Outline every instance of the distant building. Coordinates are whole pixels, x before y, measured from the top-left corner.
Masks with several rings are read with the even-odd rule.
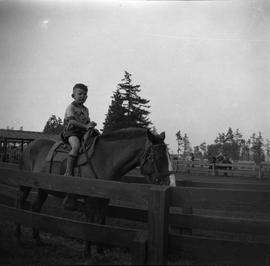
[[[18,162],[20,158],[22,152],[25,146],[29,144],[32,141],[37,139],[41,139],[43,138],[55,140],[59,139],[59,135],[45,134],[41,132],[30,131],[16,130],[4,129],[0,129],[0,161],[7,162]]]

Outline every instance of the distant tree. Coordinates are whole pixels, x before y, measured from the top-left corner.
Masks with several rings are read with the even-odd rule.
[[[225,141],[226,137],[224,133],[219,133],[216,139],[215,138],[215,143],[218,144],[223,144]]]
[[[192,152],[191,146],[190,143],[189,138],[185,132],[183,139],[183,156],[186,157]]]
[[[247,140],[243,140],[241,152],[240,157],[243,160],[250,160],[250,154],[251,144],[251,140],[249,139]]]
[[[223,151],[223,144],[219,143],[217,143],[213,144],[207,145],[207,158],[210,160],[213,156],[217,156],[217,154],[221,151]]]
[[[235,141],[234,136],[233,129],[232,131],[231,127],[229,127],[227,133],[225,135],[224,144],[225,142],[228,143],[233,143]]]
[[[148,115],[151,113],[147,110],[151,107],[148,104],[150,101],[143,98],[138,95],[141,92],[140,85],[132,85],[131,74],[126,71],[124,77],[118,85],[117,89],[114,93],[112,97],[112,101],[105,119],[103,131],[105,132],[123,128],[132,127],[139,127],[148,128],[152,124],[148,117]]]
[[[178,157],[180,157],[180,153],[182,149],[183,143],[183,139],[181,135],[181,131],[180,130],[176,133],[177,147],[177,151]]]
[[[54,116],[56,115],[52,115],[47,121],[45,126],[43,130],[43,133],[52,134],[60,134],[63,130],[64,127],[62,119],[59,117]]]
[[[251,150],[253,153],[253,160],[257,163],[259,163],[265,160],[265,157],[263,148],[264,146],[263,141],[264,141],[262,136],[260,131],[258,135],[258,136],[254,133],[252,134],[251,139]]]
[[[270,159],[270,140],[268,139],[267,138],[265,147],[266,153],[266,160],[269,161]]]
[[[201,151],[200,150],[200,146],[194,146],[193,149],[194,157],[197,158],[202,159],[203,157],[203,155]]]
[[[207,146],[205,142],[204,142],[200,144],[199,148],[202,154],[203,158],[206,158],[207,152]]]
[[[216,139],[215,140],[215,144],[213,144],[209,147],[211,151],[211,154],[216,154],[219,152],[221,152],[229,156],[231,159],[235,160],[239,160],[240,158],[241,151],[243,148],[244,142],[245,142],[238,128],[234,133],[231,127],[229,127],[226,133],[219,133]]]

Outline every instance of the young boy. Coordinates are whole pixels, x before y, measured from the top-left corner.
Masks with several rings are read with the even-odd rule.
[[[86,85],[79,83],[74,85],[72,97],[75,100],[66,108],[64,120],[64,131],[62,135],[65,141],[71,145],[71,150],[68,157],[67,162],[67,166],[65,175],[69,176],[73,176],[73,171],[74,165],[78,155],[81,143],[81,139],[84,135],[88,129],[95,127],[96,123],[94,122],[90,122],[89,112],[87,107],[84,106],[87,96],[88,89]]]
[[[74,85],[72,97],[75,100],[66,108],[64,120],[64,130],[62,136],[64,141],[68,142],[71,146],[71,150],[69,153],[67,160],[67,165],[65,175],[68,176],[73,176],[73,171],[74,167],[79,151],[81,143],[82,138],[88,129],[96,127],[96,122],[90,122],[89,112],[87,108],[84,104],[87,98],[88,89],[86,85],[79,83]],[[76,204],[74,195],[68,193],[63,202],[63,205],[68,209],[75,209],[75,204]]]

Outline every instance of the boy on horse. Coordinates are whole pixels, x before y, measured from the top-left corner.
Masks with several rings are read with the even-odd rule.
[[[63,140],[71,145],[71,150],[68,155],[67,161],[67,165],[65,175],[68,176],[72,176],[75,163],[78,156],[81,144],[81,141],[85,133],[90,129],[94,128],[96,125],[96,123],[90,121],[89,113],[88,109],[84,104],[87,98],[87,94],[88,90],[87,86],[81,83],[74,84],[72,96],[74,100],[66,109],[64,119],[64,130],[62,134]],[[67,197],[64,202],[65,202],[69,199]]]

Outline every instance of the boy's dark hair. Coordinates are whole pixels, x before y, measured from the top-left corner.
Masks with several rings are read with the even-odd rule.
[[[86,92],[88,92],[88,88],[85,84],[79,83],[78,83],[74,85],[73,90],[77,89],[78,88],[84,90]]]

